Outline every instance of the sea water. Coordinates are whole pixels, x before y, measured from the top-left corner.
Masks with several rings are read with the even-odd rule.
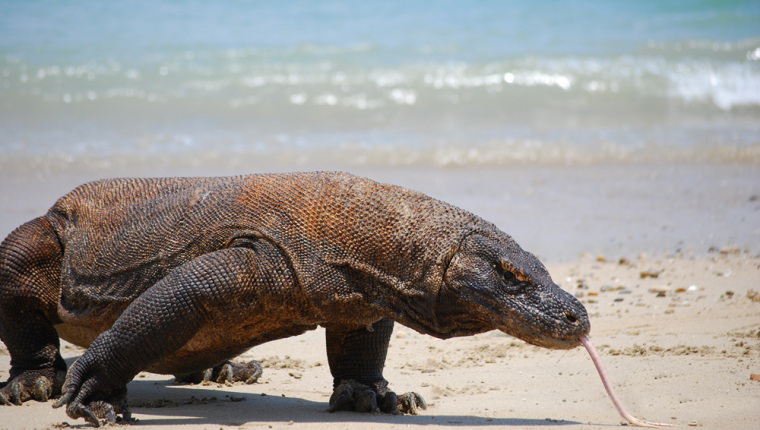
[[[84,159],[108,167],[108,160],[133,157],[177,162],[232,159],[279,160],[293,165],[356,165],[497,166],[537,161],[567,163],[603,161],[708,160],[760,161],[760,2],[756,1],[432,1],[159,1],[0,1],[0,159],[6,166],[30,160],[62,165]]]

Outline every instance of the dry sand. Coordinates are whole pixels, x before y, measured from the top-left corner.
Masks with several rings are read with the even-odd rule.
[[[619,176],[614,166],[481,172],[449,171],[358,171],[371,177],[415,187],[478,213],[513,234],[524,247],[539,250],[556,282],[583,299],[592,319],[591,339],[600,351],[618,395],[634,416],[686,427],[756,429],[760,427],[760,380],[751,380],[752,374],[760,374],[760,263],[756,240],[760,231],[760,175],[756,166],[627,166]],[[589,357],[581,347],[567,352],[541,349],[496,332],[445,341],[425,336],[398,325],[391,341],[385,375],[397,392],[418,391],[432,406],[418,416],[397,416],[325,411],[331,390],[322,330],[256,347],[243,357],[261,360],[266,366],[261,382],[253,385],[174,385],[171,377],[142,373],[128,386],[136,428],[407,428],[411,427],[546,428],[608,428],[622,422],[603,389]],[[33,178],[0,174],[0,207],[6,215],[0,223],[0,236],[43,210],[58,196],[89,175],[48,174]],[[0,428],[54,428],[86,426],[82,420],[72,420],[49,403],[29,402],[19,407],[0,407]],[[0,380],[7,380],[10,356],[0,351]],[[65,343],[62,351],[69,364],[83,351]],[[544,242],[558,236],[557,250]],[[547,212],[560,199],[555,212]]]

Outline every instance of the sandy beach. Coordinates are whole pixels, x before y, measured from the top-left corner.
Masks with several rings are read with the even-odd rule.
[[[593,321],[591,338],[601,353],[618,395],[635,416],[685,427],[751,429],[760,421],[760,381],[750,378],[760,372],[760,258],[757,246],[760,229],[760,172],[754,164],[677,164],[557,166],[552,165],[495,169],[351,168],[355,173],[415,188],[479,214],[514,236],[522,246],[540,256],[560,286],[582,298]],[[322,329],[248,350],[243,358],[260,360],[265,366],[265,374],[257,385],[175,385],[169,376],[140,373],[128,387],[136,428],[423,428],[608,428],[621,422],[583,348],[566,351],[543,350],[497,332],[444,341],[421,335],[397,324],[390,347],[385,376],[397,392],[418,391],[431,405],[419,416],[396,416],[326,411],[331,385]],[[0,236],[6,236],[15,226],[45,211],[56,198],[84,180],[107,176],[219,175],[241,173],[243,169],[215,166],[170,168],[146,165],[39,172],[26,175],[7,167],[0,175]],[[0,429],[85,427],[84,420],[72,420],[49,403],[29,402],[19,407],[0,407]],[[10,357],[4,349],[0,350],[0,379],[7,380]],[[64,342],[62,351],[70,365],[83,351]],[[299,171],[332,167],[306,165]]]

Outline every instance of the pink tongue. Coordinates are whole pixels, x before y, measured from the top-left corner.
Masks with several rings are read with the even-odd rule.
[[[638,419],[629,414],[624,408],[615,394],[612,388],[602,364],[598,353],[587,336],[583,336],[579,339],[590,355],[605,388],[614,405],[621,416],[634,426],[655,428],[667,426],[672,426],[671,424],[657,423]]]

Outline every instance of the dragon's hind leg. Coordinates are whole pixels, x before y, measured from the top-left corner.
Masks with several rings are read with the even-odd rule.
[[[43,217],[24,224],[9,235],[0,245],[0,338],[5,344],[11,356],[10,379],[0,385],[0,404],[18,404],[32,399],[44,402],[60,393],[67,366],[59,353],[59,338],[53,324],[57,321],[56,311],[59,294],[62,253],[60,244],[48,221]]]

